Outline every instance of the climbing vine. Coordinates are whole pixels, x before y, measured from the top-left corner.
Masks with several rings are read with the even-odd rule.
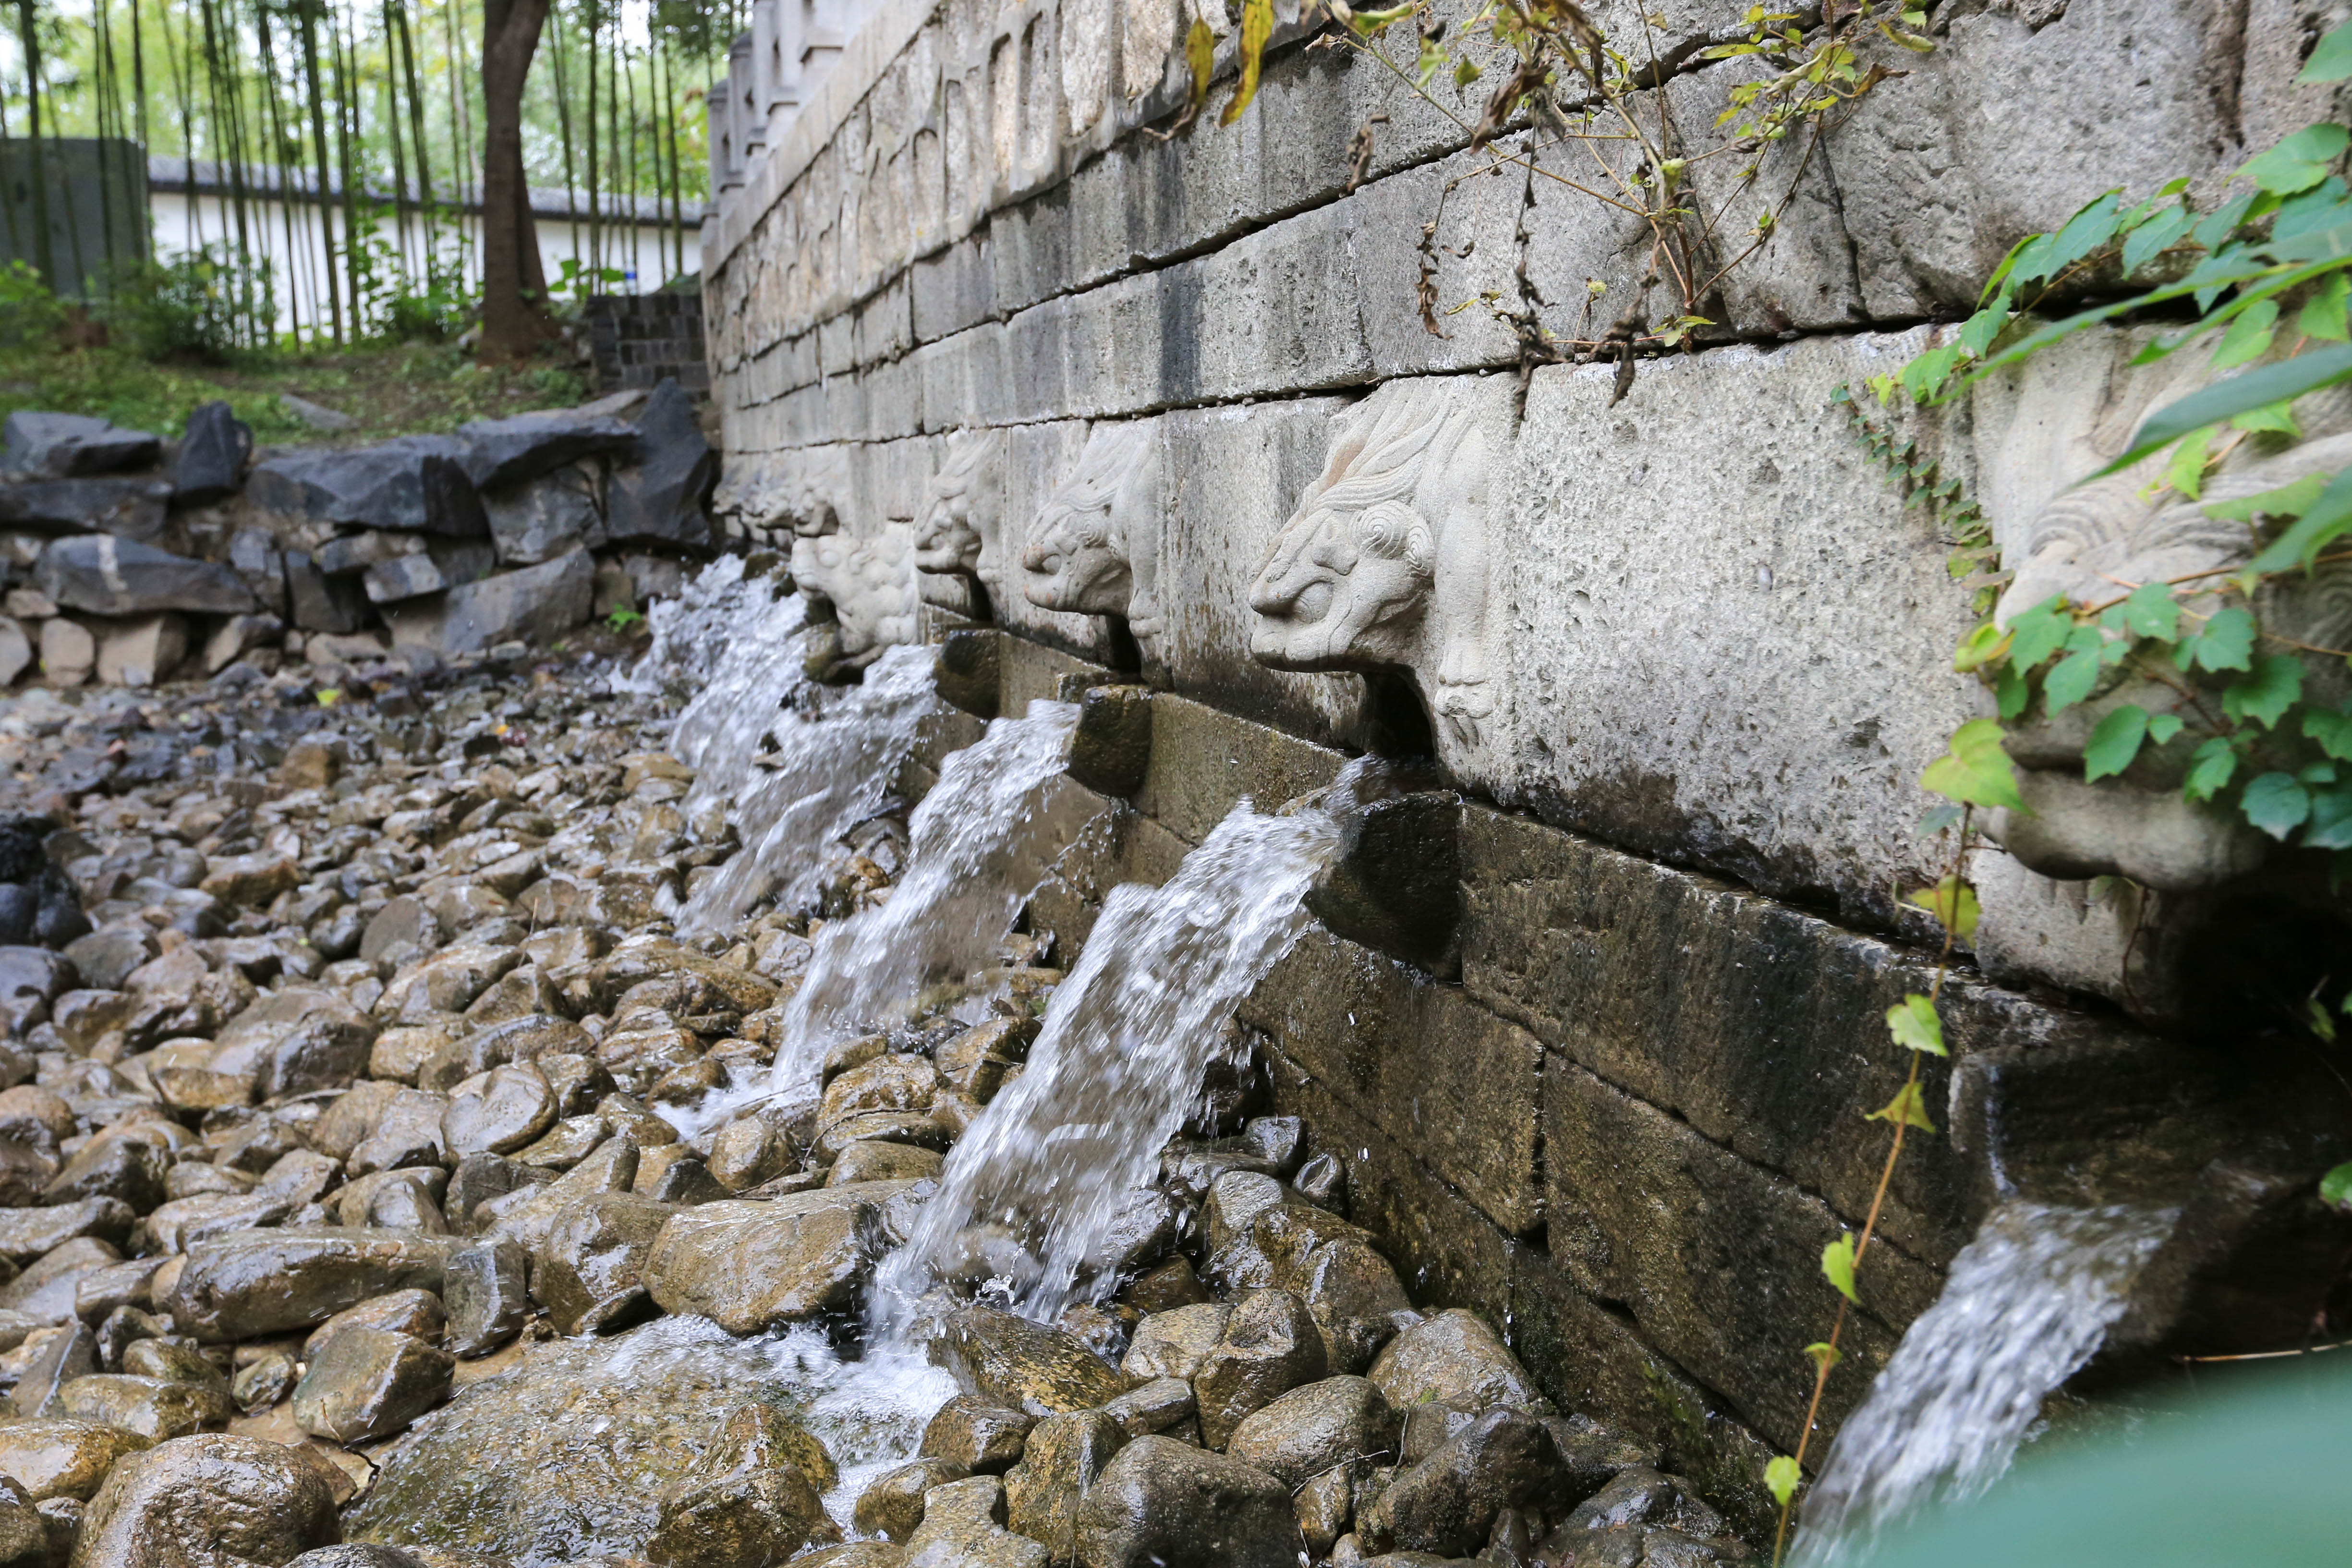
[[[2057,230],[2021,240],[1992,274],[1969,318],[1897,372],[1867,384],[1875,409],[1843,394],[1864,447],[1891,471],[1906,500],[1934,513],[1953,545],[1950,565],[1979,616],[1952,661],[1991,689],[1997,717],[1962,724],[1920,783],[1947,800],[1922,827],[1958,833],[1950,872],[1911,900],[1934,912],[1946,933],[1932,987],[1888,1012],[1890,1033],[1911,1064],[1903,1091],[1871,1117],[1895,1125],[1878,1189],[1862,1231],[1826,1248],[1822,1271],[1842,1298],[1831,1339],[1807,1348],[1817,1367],[1813,1400],[1797,1453],[1771,1460],[1765,1479],[1781,1510],[1775,1560],[1784,1552],[1806,1446],[1906,1127],[1932,1131],[1916,1100],[1920,1054],[1945,1052],[1937,1003],[1955,944],[1970,940],[1978,906],[1964,872],[1976,811],[2026,809],[2003,740],[2009,725],[2101,702],[2083,752],[2084,783],[2117,777],[2147,758],[2186,801],[2226,813],[2284,846],[2327,858],[2332,888],[2352,871],[2352,699],[2336,698],[2352,653],[2289,637],[2279,612],[2321,567],[2352,560],[2352,469],[2311,473],[2253,495],[2208,496],[2218,469],[2247,443],[2301,437],[2296,400],[2352,380],[2352,195],[2340,173],[2352,129],[2326,121],[2294,132],[2235,172],[2210,210],[2199,210],[2182,179],[2134,204],[2120,188],[2101,194]],[[2118,458],[2085,480],[2153,465],[2142,501],[2189,507],[2247,530],[2244,563],[2138,581],[2112,577],[2112,591],[2086,603],[2064,592],[2002,616],[1995,609],[2009,584],[1981,510],[1936,459],[1895,429],[1905,405],[1934,406],[2093,326],[2123,321],[2159,324],[2135,365],[2201,348],[2216,381],[2149,414]],[[2352,79],[2352,24],[2322,37],[2298,80],[2324,84]],[[2352,994],[2329,1006],[2316,993],[2305,1004],[2309,1029],[2332,1043]],[[2320,1181],[2322,1201],[2352,1210],[2352,1164]],[[2163,700],[2105,702],[2135,677]]]

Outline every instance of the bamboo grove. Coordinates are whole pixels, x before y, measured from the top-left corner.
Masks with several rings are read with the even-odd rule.
[[[240,336],[257,343],[286,319],[274,301],[274,264],[299,273],[291,331],[296,343],[350,342],[387,329],[387,301],[463,299],[479,271],[469,228],[456,216],[481,193],[481,0],[0,0],[13,14],[0,37],[0,140],[38,162],[40,145],[62,138],[110,138],[205,170],[217,195],[192,204],[193,237],[173,232],[165,247],[193,252],[228,282],[244,321]],[[749,0],[556,0],[539,46],[524,98],[524,158],[532,187],[566,192],[580,220],[573,287],[615,276],[622,218],[650,198],[667,221],[660,270],[676,278],[692,268],[686,237],[706,198],[703,86],[724,70],[726,44],[745,23]],[[101,274],[103,258],[57,257],[39,268],[62,293]],[[34,234],[48,233],[48,182],[29,181]],[[117,258],[141,249],[108,229],[103,247]],[[315,216],[321,190],[333,220],[298,222],[298,208]]]

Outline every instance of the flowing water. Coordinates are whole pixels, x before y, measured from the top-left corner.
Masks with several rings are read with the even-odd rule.
[[[1129,1192],[1153,1177],[1161,1151],[1196,1104],[1220,1026],[1295,940],[1306,921],[1304,898],[1343,847],[1343,820],[1376,764],[1354,763],[1321,800],[1271,816],[1239,803],[1163,887],[1123,886],[1112,891],[1076,969],[1054,994],[1025,1070],[957,1143],[908,1245],[883,1266],[874,1304],[883,1339],[908,1332],[919,1300],[942,1277],[969,1274],[977,1245],[1013,1310],[1047,1320],[1098,1278],[1100,1261]]]
[[[718,875],[702,884],[677,918],[677,931],[685,937],[731,933],[762,900],[795,905],[812,893],[830,846],[854,825],[881,810],[897,771],[912,752],[922,721],[937,710],[932,678],[932,649],[911,645],[891,647],[866,671],[863,684],[836,689],[812,686],[801,689],[802,704],[777,715],[767,731],[774,749],[764,756],[773,763],[736,796],[735,820],[742,846]]]
[[[977,743],[951,754],[911,819],[908,867],[885,904],[828,925],[819,935],[803,984],[788,1005],[768,1094],[793,1102],[814,1100],[825,1049],[836,1040],[871,1029],[929,988],[956,982],[987,963],[1056,853],[1064,847],[1059,824],[1044,812],[1044,787],[1065,768],[1079,710],[1072,704],[1038,700],[1021,720],[996,719]]]
[[[2120,1206],[2084,1210],[2012,1201],[1994,1211],[1954,1261],[1938,1301],[1913,1323],[1862,1405],[1847,1419],[1804,1505],[1793,1561],[1813,1568],[1853,1559],[1885,1525],[1926,1502],[1978,1496],[2003,1473],[2049,1394],[2087,1362],[2127,1304],[2129,1289],[2172,1226],[2177,1211]]]

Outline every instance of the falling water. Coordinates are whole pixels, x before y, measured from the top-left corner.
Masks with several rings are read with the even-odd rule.
[[[1079,710],[1072,704],[1038,700],[1022,720],[994,720],[982,740],[947,758],[939,782],[912,815],[908,869],[886,903],[830,925],[820,935],[804,982],[789,1005],[768,1093],[793,1101],[814,1100],[827,1045],[885,1020],[886,1012],[935,985],[959,981],[990,958],[1061,846],[1056,824],[1042,811],[1044,786],[1064,770]]]
[[[1931,1499],[1963,1500],[1982,1493],[2005,1469],[2047,1395],[2086,1363],[2126,1305],[2129,1288],[2172,1226],[2177,1212],[2118,1206],[2085,1210],[2013,1201],[1996,1210],[1954,1261],[1942,1296],[1909,1329],[1861,1407],[1847,1419],[1805,1504],[1794,1560],[1816,1568],[1839,1562],[1894,1520]]]
[[[892,778],[913,749],[922,721],[938,710],[932,678],[932,650],[918,645],[890,647],[866,673],[863,684],[836,690],[811,686],[803,690],[801,706],[780,714],[772,725],[773,768],[739,797],[735,818],[743,847],[727,861],[720,874],[701,885],[677,919],[677,930],[685,937],[730,932],[765,898],[795,904],[812,891],[828,845],[884,804]]]
[[[1076,971],[1054,994],[1025,1071],[957,1143],[908,1245],[885,1264],[875,1302],[885,1334],[907,1331],[916,1300],[966,1252],[970,1226],[989,1226],[1027,1258],[1023,1277],[1007,1279],[1016,1310],[1049,1319],[1087,1281],[1129,1191],[1150,1180],[1162,1149],[1196,1102],[1217,1029],[1294,941],[1305,923],[1304,898],[1343,847],[1342,813],[1353,808],[1373,763],[1354,763],[1323,798],[1271,816],[1238,804],[1163,887],[1123,886],[1111,892]]]

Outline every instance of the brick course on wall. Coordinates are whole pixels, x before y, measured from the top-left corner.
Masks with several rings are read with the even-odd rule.
[[[703,312],[700,295],[663,291],[648,295],[593,295],[586,306],[592,363],[600,395],[624,390],[650,389],[665,378],[675,378],[688,393],[699,396],[710,392],[710,377],[704,344]]]

